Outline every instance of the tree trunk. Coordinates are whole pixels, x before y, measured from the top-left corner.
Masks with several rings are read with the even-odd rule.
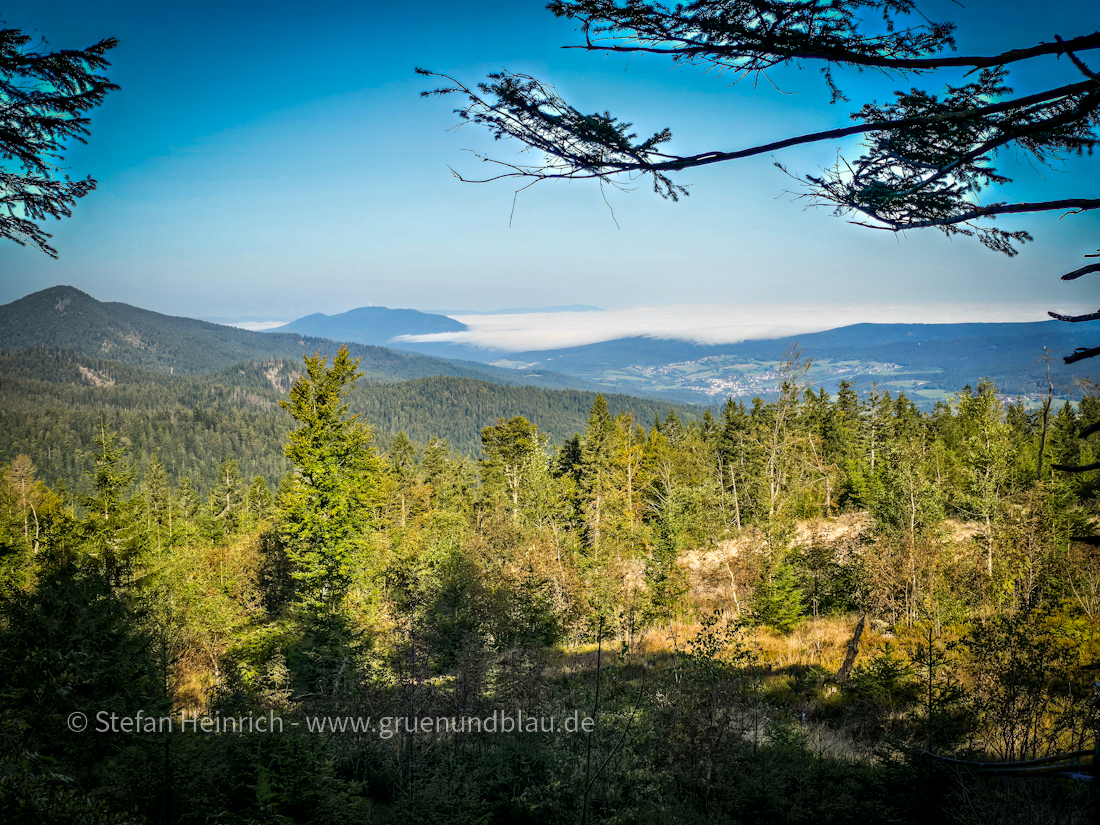
[[[1094,742],[1094,751],[1092,765],[1092,782],[1090,786],[1091,818],[1092,825],[1100,825],[1100,733],[1098,733]]]
[[[601,528],[600,519],[601,515],[602,495],[596,494],[595,501],[592,538],[593,544],[595,561],[598,563],[599,550],[601,537]]]
[[[844,661],[841,666],[836,675],[835,682],[842,683],[847,680],[854,666],[859,650],[859,644],[861,637],[866,625],[867,615],[862,614],[857,624],[852,637],[848,643],[847,650]]]
[[[737,591],[735,578],[727,556],[725,562],[731,583],[731,591],[737,612],[737,616],[740,617],[741,611]]]
[[[741,515],[737,485],[736,479],[733,466],[731,464],[730,471],[730,476],[734,498],[735,516],[736,524],[739,531],[741,528]]]
[[[985,518],[986,526],[987,574],[991,579],[993,573],[993,539],[991,521],[989,514],[987,513]]]

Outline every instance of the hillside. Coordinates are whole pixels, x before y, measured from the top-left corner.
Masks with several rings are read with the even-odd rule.
[[[333,353],[340,345],[326,338],[289,334],[260,333],[186,318],[165,315],[121,303],[99,301],[73,287],[57,286],[35,293],[0,307],[0,346],[12,349],[34,347],[69,350],[88,358],[100,358],[143,369],[179,375],[213,374],[240,362],[284,359],[299,363],[304,353]],[[360,369],[373,381],[397,381],[439,375],[474,378],[511,384],[528,384],[553,388],[590,388],[586,381],[537,370],[506,370],[482,364],[454,361],[355,343],[348,348],[360,361]]]
[[[174,483],[188,476],[202,489],[211,483],[218,465],[229,456],[239,461],[243,477],[263,476],[275,486],[289,468],[281,452],[292,421],[279,405],[298,369],[298,361],[243,362],[213,375],[169,375],[62,350],[0,350],[0,464],[23,452],[31,457],[45,480],[80,486],[90,461],[95,433],[101,420],[121,434],[138,466],[158,455]],[[375,427],[383,447],[401,429],[422,444],[433,436],[444,438],[461,453],[479,453],[481,429],[502,417],[525,415],[558,442],[583,429],[596,393],[498,384],[466,377],[444,376],[394,383],[361,382],[349,398],[350,407]],[[671,410],[666,402],[612,395],[607,398],[613,414],[631,410],[646,425]],[[677,411],[687,419],[701,413],[700,408],[677,406]]]
[[[572,390],[551,391],[527,386],[507,386],[483,381],[446,377],[434,377],[369,387],[355,393],[351,400],[351,408],[384,431],[394,433],[403,430],[413,439],[422,443],[434,435],[441,435],[462,452],[480,451],[480,430],[498,419],[522,415],[534,423],[557,443],[584,429],[596,393]],[[604,394],[613,416],[632,411],[639,423],[650,426],[656,417],[665,418],[674,408],[682,418],[691,419],[703,414],[701,407],[619,394]]]

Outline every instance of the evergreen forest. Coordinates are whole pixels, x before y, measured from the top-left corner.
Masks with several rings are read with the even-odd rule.
[[[981,380],[925,413],[902,394],[809,386],[806,361],[791,351],[777,397],[710,409],[657,410],[656,402],[435,377],[388,385],[367,382],[346,348],[332,356],[237,366],[213,376],[170,376],[54,350],[5,351],[0,362],[5,465],[0,484],[0,821],[73,823],[695,823],[1042,823],[1091,821],[1090,785],[1071,780],[1089,765],[1097,732],[1095,666],[1100,660],[1100,571],[1096,474],[1060,472],[1057,467],[1095,463],[1100,397],[1091,386],[1079,403],[1030,410]],[[981,765],[1040,760],[1009,775]]]

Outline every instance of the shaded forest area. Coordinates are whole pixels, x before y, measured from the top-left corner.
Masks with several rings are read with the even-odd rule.
[[[862,398],[844,383],[835,396],[803,386],[806,364],[791,356],[779,397],[685,420],[672,412],[652,423],[592,397],[581,433],[552,447],[544,430],[517,412],[481,429],[478,461],[438,439],[399,433],[383,445],[353,412],[373,386],[353,391],[356,363],[345,354],[309,360],[282,394],[257,367],[255,394],[286,411],[284,422],[260,431],[258,411],[223,426],[239,438],[207,449],[216,471],[210,481],[170,479],[165,459],[135,461],[140,439],[121,444],[129,413],[95,422],[83,486],[43,483],[37,457],[15,456],[0,477],[0,811],[11,822],[609,822],[895,823],[1086,822],[1088,792],[1069,780],[991,778],[927,758],[920,749],[974,759],[1020,760],[1091,748],[1097,726],[1091,665],[1099,659],[1100,563],[1093,537],[1098,503],[1095,476],[1055,472],[1052,465],[1095,462],[1097,446],[1077,433],[1100,420],[1100,395],[1041,414],[1002,401],[986,381],[923,414],[906,397],[874,392]],[[94,415],[94,393],[135,394],[133,420],[157,421],[148,406],[182,397],[170,376],[128,387],[124,374],[58,356],[51,362],[5,359],[3,415],[49,424],[7,401],[27,387]],[[461,718],[519,711],[531,717],[591,717],[593,729],[582,733],[308,731],[313,717]],[[189,713],[288,720],[282,734],[71,730],[72,713],[127,716]],[[284,464],[242,473],[253,445],[277,438]],[[55,372],[94,370],[105,386],[44,380],[36,371],[47,362]],[[224,390],[199,382],[203,405]]]

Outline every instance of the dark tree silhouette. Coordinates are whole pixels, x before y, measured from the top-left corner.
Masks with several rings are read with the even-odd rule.
[[[34,221],[70,216],[73,203],[97,187],[94,179],[71,180],[63,170],[65,144],[69,139],[85,143],[90,119],[84,114],[100,104],[108,92],[119,88],[99,73],[110,65],[103,55],[118,44],[112,37],[80,50],[45,51],[45,39],[32,46],[33,37],[18,29],[0,29],[0,238],[10,239],[22,246],[30,245],[55,258],[57,254],[47,241],[52,236]]]

